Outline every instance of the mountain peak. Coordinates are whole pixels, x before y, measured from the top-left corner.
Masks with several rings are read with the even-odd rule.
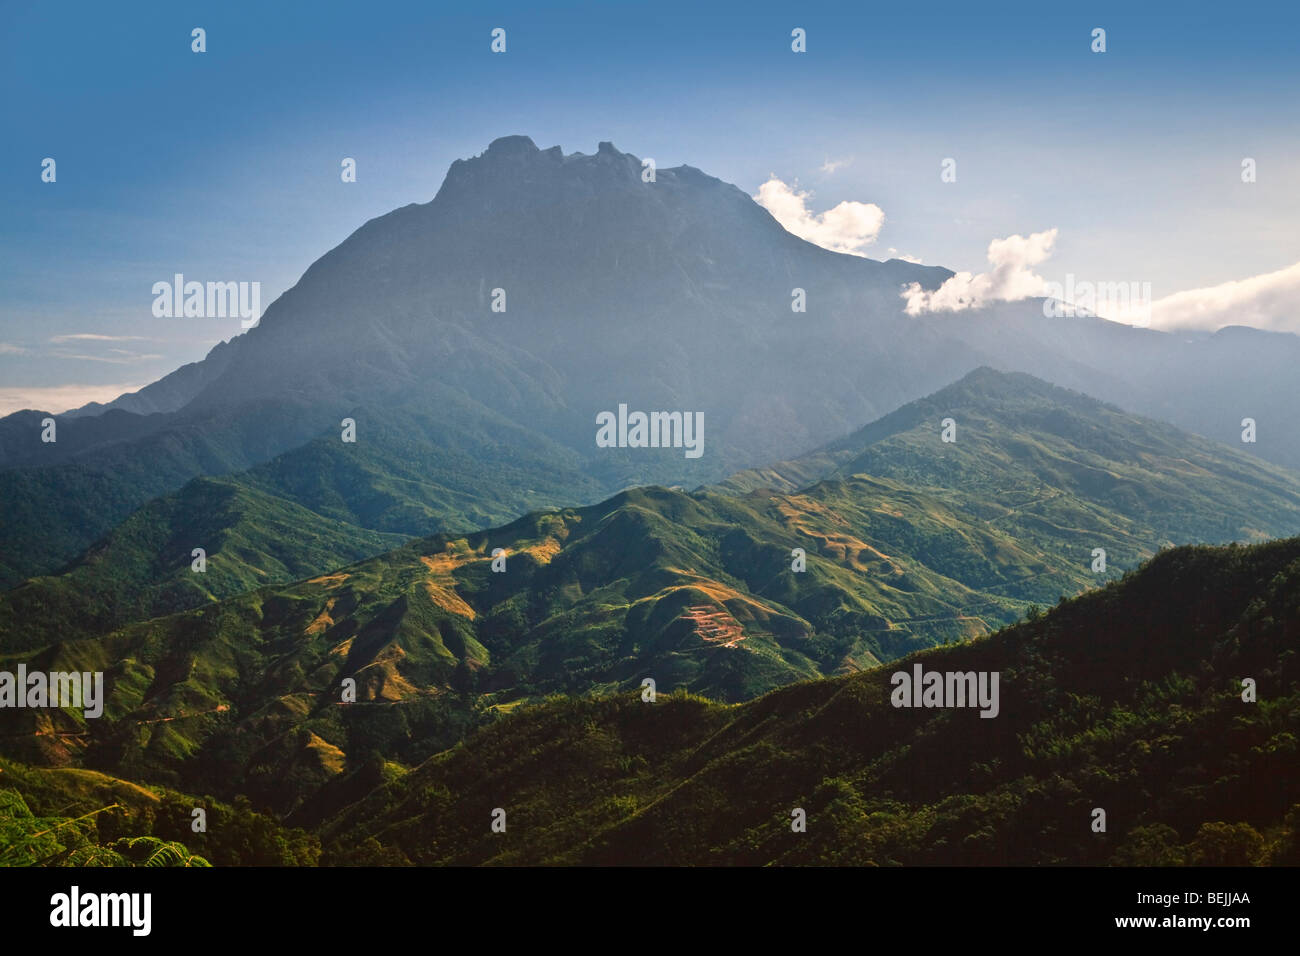
[[[596,154],[585,154],[579,151],[567,154],[558,145],[545,150],[540,149],[528,135],[516,134],[495,138],[477,159],[497,160],[521,158],[525,160],[545,160],[565,162],[581,162],[603,164],[614,162],[632,163],[640,168],[640,159],[631,154],[622,152],[611,141],[599,141]],[[458,159],[456,163],[473,162]]]
[[[489,145],[484,155],[491,156],[531,155],[541,152],[531,138],[525,135],[510,135],[495,139]]]
[[[500,137],[492,141],[484,152],[470,159],[457,159],[452,163],[440,194],[446,198],[459,194],[472,197],[472,202],[481,204],[485,189],[499,201],[508,193],[515,193],[515,202],[520,198],[517,187],[536,195],[545,195],[538,187],[548,183],[551,188],[564,181],[572,183],[594,175],[603,182],[640,183],[641,160],[631,154],[621,152],[610,141],[600,141],[595,154],[585,154],[580,151],[566,154],[559,145],[542,150],[529,136],[517,134]]]

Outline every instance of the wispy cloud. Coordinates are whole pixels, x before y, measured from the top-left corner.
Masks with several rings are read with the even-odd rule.
[[[976,274],[968,272],[957,273],[932,292],[924,291],[918,283],[911,284],[900,293],[906,301],[906,313],[913,316],[928,312],[957,311],[980,307],[991,302],[1020,300],[1044,294],[1045,280],[1031,269],[1050,257],[1059,230],[1054,228],[1026,237],[1018,235],[993,240],[988,247],[987,257],[992,268],[988,272]]]
[[[123,341],[142,341],[147,339],[143,336],[120,335],[122,336],[89,333],[74,333],[70,334],[63,334],[51,337],[49,342],[59,344],[74,341],[118,342]]]
[[[140,353],[135,353],[119,349],[109,350],[119,355],[96,355],[58,351],[51,352],[50,355],[57,358],[88,361],[94,361],[115,364],[128,364],[163,359],[164,355],[153,353],[146,354]]]
[[[839,159],[833,160],[828,158],[821,166],[821,171],[827,174],[832,174],[839,169],[847,166],[852,163],[852,158],[846,159]]]
[[[844,201],[824,213],[814,214],[807,207],[806,201],[812,194],[792,188],[774,175],[761,186],[755,198],[788,232],[832,251],[864,256],[860,249],[876,240],[885,220],[884,211],[875,204],[852,201]]]
[[[0,342],[0,355],[11,355],[26,354],[30,351],[23,347],[4,342]]]

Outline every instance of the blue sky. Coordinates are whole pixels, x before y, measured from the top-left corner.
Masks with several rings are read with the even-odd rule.
[[[389,3],[295,5],[262,3],[5,4],[0,9],[0,210],[0,413],[33,404],[55,410],[147,383],[241,331],[238,319],[155,319],[151,284],[172,276],[261,282],[263,309],[313,262],[369,218],[434,195],[451,161],[479,153],[497,136],[526,133],[541,146],[592,152],[600,139],[666,166],[689,163],[755,194],[771,175],[804,194],[813,215],[846,201],[876,204],[885,215],[877,237],[860,251],[877,259],[897,254],[978,274],[993,239],[1058,230],[1050,258],[1035,267],[1044,278],[1149,281],[1155,298],[1273,273],[1300,264],[1300,69],[1295,52],[1300,16],[1295,7],[1176,4],[1001,5],[737,4],[578,5]],[[507,29],[507,53],[489,52],[493,27]],[[940,182],[940,160],[957,159],[957,183]],[[1258,182],[1241,183],[1241,158],[1257,160]],[[357,183],[339,181],[344,156],[358,161]],[[1107,29],[1107,53],[1090,52],[1092,28]],[[793,27],[807,30],[807,54],[790,52]],[[193,27],[207,30],[207,53],[190,52]],[[57,160],[57,182],[40,182],[44,157]]]

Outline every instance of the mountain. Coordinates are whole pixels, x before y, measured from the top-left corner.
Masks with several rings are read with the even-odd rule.
[[[1300,863],[1300,765],[1295,748],[1300,706],[1300,660],[1295,653],[1300,617],[1300,538],[1246,548],[1187,547],[1161,553],[1136,573],[981,641],[925,651],[872,672],[784,687],[742,706],[725,706],[683,693],[645,702],[635,691],[591,699],[555,699],[513,714],[399,778],[354,780],[351,788],[370,792],[326,816],[320,828],[328,863],[683,865],[837,864],[842,865],[1231,865]],[[999,712],[985,720],[977,709],[894,707],[892,673],[918,668],[945,673],[999,673]],[[506,832],[492,832],[493,808],[505,810]],[[1243,678],[1254,680],[1259,700],[1243,701]],[[796,808],[806,813],[806,832],[791,827]],[[1097,808],[1105,812],[1105,832],[1094,830]]]
[[[983,369],[845,439],[822,457],[843,460],[842,471],[798,491],[640,488],[623,492],[597,505],[538,512],[491,531],[436,535],[295,584],[275,583],[187,611],[97,632],[75,595],[93,593],[88,575],[21,588],[0,600],[0,613],[29,627],[12,631],[1,665],[105,671],[110,692],[105,716],[90,723],[74,713],[0,712],[6,754],[31,763],[71,763],[230,798],[241,792],[282,813],[307,806],[372,755],[410,766],[523,703],[552,693],[583,694],[638,688],[647,676],[665,691],[681,688],[733,703],[800,681],[869,668],[922,648],[987,635],[1039,605],[1113,579],[1171,543],[1290,535],[1300,531],[1300,483],[1287,473],[1230,449],[1029,378]],[[267,501],[237,485],[206,481],[192,491],[220,490],[251,508]],[[245,545],[216,553],[211,566],[260,567]],[[235,529],[275,540],[267,521],[248,521]],[[347,516],[318,517],[323,540],[339,529]],[[342,705],[343,680],[355,680],[357,703]],[[942,441],[943,417],[957,421],[956,442]],[[1108,551],[1106,573],[1092,571],[1097,547]],[[795,548],[806,552],[806,570],[795,570]],[[60,622],[43,639],[36,621]],[[50,606],[33,614],[34,593]]]
[[[946,269],[832,253],[790,235],[743,191],[688,166],[658,170],[653,182],[643,181],[641,160],[602,142],[594,155],[539,148],[525,136],[494,140],[481,156],[454,163],[436,197],[369,221],[310,267],[296,285],[270,304],[258,326],[134,395],[58,418],[57,442],[40,442],[42,412],[26,411],[0,419],[0,587],[59,569],[148,501],[201,476],[224,476],[260,465],[312,443],[340,440],[342,418],[356,420],[357,440],[380,460],[443,468],[435,487],[407,486],[409,511],[426,523],[364,524],[366,530],[406,533],[490,526],[537,507],[593,503],[626,487],[653,483],[698,486],[765,463],[799,456],[985,365],[1026,372],[1225,442],[1238,442],[1243,417],[1257,418],[1259,441],[1245,449],[1278,463],[1300,465],[1300,439],[1288,426],[1300,410],[1290,379],[1300,353],[1300,338],[1236,329],[1209,336],[1178,336],[1116,325],[1094,317],[1044,318],[1039,300],[951,315],[906,317],[899,291],[912,282],[931,290],[953,274]],[[630,410],[703,414],[703,454],[695,459],[674,448],[599,447],[595,419],[623,405]],[[381,472],[361,468],[355,482],[330,490],[337,513],[358,514],[386,490]],[[807,311],[791,311],[796,288],[806,293]]]
[[[1088,581],[1082,566],[1024,550],[1000,533],[964,528],[962,518],[924,494],[864,479],[804,496],[692,494],[654,487],[627,492],[594,507],[532,514],[500,530],[419,540],[375,558],[292,585],[265,587],[190,611],[127,626],[104,637],[71,638],[0,660],[2,668],[104,670],[109,697],[103,717],[89,722],[73,711],[0,711],[6,753],[25,762],[81,765],[230,797],[243,792],[283,812],[374,750],[408,764],[454,744],[466,731],[527,699],[554,692],[583,693],[637,684],[650,675],[664,687],[687,686],[735,701],[798,680],[869,665],[915,646],[982,633],[1019,615],[1024,600],[977,590],[898,551],[896,534],[914,534],[911,521],[889,522],[877,536],[868,533],[877,513],[914,509],[913,522],[949,535],[944,559],[933,563],[962,577],[1013,586],[1040,570],[1054,588],[1079,589]],[[356,681],[356,705],[339,706],[344,678]],[[806,547],[808,571],[791,572],[791,550]],[[490,570],[496,548],[504,549],[505,572]]]
[[[0,650],[38,646],[75,634],[105,633],[118,625],[196,606],[266,583],[285,583],[333,569],[441,529],[462,532],[510,521],[520,505],[534,509],[593,494],[597,485],[578,471],[572,455],[553,443],[493,417],[468,436],[437,421],[437,411],[386,412],[368,419],[371,423],[356,444],[322,436],[249,470],[211,480],[195,479],[178,492],[150,501],[58,573],[33,578],[0,595]],[[59,524],[40,508],[26,516],[32,538],[9,527],[7,541],[24,545],[26,554],[51,541]],[[205,547],[213,563],[202,579],[189,572],[192,548]],[[67,496],[79,505],[65,516],[77,528],[92,494],[81,488]],[[88,483],[99,479],[75,467],[69,471]],[[238,548],[218,557],[216,550],[227,540]],[[474,457],[454,450],[465,445],[477,448]],[[410,440],[411,434],[422,434],[435,445]]]
[[[54,572],[148,501],[180,487],[197,475],[218,475],[358,527],[365,533],[385,532],[410,537],[435,531],[477,528],[508,521],[524,509],[561,504],[573,496],[595,496],[600,483],[582,472],[578,454],[447,391],[420,407],[352,405],[324,435],[295,419],[292,448],[249,468],[269,450],[263,422],[283,422],[304,410],[302,405],[259,404],[217,414],[132,441],[112,442],[85,457],[42,468],[18,468],[0,472],[5,497],[0,502],[0,585],[14,585],[41,568]],[[345,416],[359,423],[357,442],[343,443],[340,425]],[[75,435],[83,435],[99,418],[74,420]],[[114,410],[101,417],[115,420],[130,416]],[[69,430],[60,425],[61,442]]]
[[[864,475],[925,492],[949,510],[952,526],[984,522],[1018,542],[1046,552],[1070,553],[1069,570],[1042,577],[1041,588],[1018,590],[1017,597],[1047,601],[1078,584],[1071,575],[1096,547],[1106,548],[1108,562],[1129,568],[1156,549],[1174,543],[1256,540],[1298,531],[1296,478],[1243,453],[1024,375],[979,369],[947,387],[798,460],[738,473],[717,487],[742,492],[768,487],[788,492],[821,479],[859,479],[834,494],[836,508],[853,510],[852,494],[875,495],[883,485],[860,480]],[[65,638],[106,633],[119,626],[222,599],[263,584],[282,584],[328,571],[445,526],[458,533],[509,520],[508,487],[513,474],[508,454],[498,460],[458,461],[449,455],[429,466],[400,439],[421,427],[456,444],[435,422],[398,417],[355,446],[324,437],[233,477],[192,482],[184,491],[153,501],[61,574],[34,579],[0,597],[0,650],[33,648]],[[902,552],[951,577],[945,537],[913,516],[907,537],[875,528],[892,554]],[[561,463],[551,472],[535,464],[531,504],[545,507],[574,473]],[[527,436],[507,430],[497,447],[538,448],[537,462],[547,449]],[[198,545],[210,552],[212,571],[201,577],[190,572],[190,551]],[[1003,588],[1010,582],[979,576],[962,580],[977,589]],[[955,442],[935,440],[947,419],[953,421]],[[457,481],[472,470],[483,476],[471,484]],[[457,520],[439,517],[454,509]]]
[[[1300,863],[1300,774],[1295,749],[1300,683],[1294,648],[1300,612],[1300,538],[1249,547],[1186,547],[1163,552],[1133,574],[976,642],[932,649],[865,673],[800,683],[733,707],[681,691],[645,702],[639,688],[604,697],[555,698],[520,708],[410,770],[376,753],[335,776],[293,815],[298,830],[254,810],[246,797],[225,801],[84,769],[35,767],[0,757],[0,863],[129,864],[160,853],[177,865],[452,864],[1004,864],[1231,865]],[[974,708],[893,708],[894,672],[998,672],[998,715],[984,720]],[[208,832],[194,834],[189,824],[193,806],[207,808]],[[499,806],[508,814],[505,834],[490,832],[491,812]],[[790,829],[796,807],[806,813],[806,833]],[[1258,700],[1243,700],[1243,678],[1254,680]],[[1106,811],[1106,832],[1092,830],[1097,807]]]
[[[1161,544],[1242,541],[1289,535],[1296,526],[1298,481],[1295,473],[1268,464],[1234,446],[1214,442],[1026,375],[980,368],[932,395],[909,404],[839,440],[798,459],[735,474],[718,487],[740,493],[762,487],[788,491],[820,480],[866,474],[929,490],[958,510],[989,522],[1017,539],[1051,549],[1066,544],[1084,552],[1101,545],[1127,568],[1149,553],[1153,541]],[[951,441],[943,441],[944,421],[952,421]]]
[[[223,474],[250,467],[322,435],[338,435],[341,418],[357,418],[360,444],[396,415],[424,415],[461,441],[417,427],[403,438],[425,460],[499,458],[504,425],[559,446],[582,466],[576,484],[594,483],[588,502],[628,485],[656,481],[700,484],[748,464],[788,453],[807,431],[826,440],[885,410],[853,395],[831,419],[816,396],[779,414],[791,436],[751,427],[783,404],[731,358],[744,341],[757,365],[774,368],[808,330],[792,322],[790,287],[774,276],[794,273],[835,288],[842,305],[892,307],[896,287],[915,280],[932,287],[948,275],[944,270],[835,255],[789,235],[743,192],[688,167],[660,171],[653,190],[640,181],[640,162],[605,143],[594,157],[539,150],[525,137],[506,137],[472,161],[455,163],[432,203],[408,206],[368,223],[311,267],[296,286],[270,305],[257,328],[213,350],[214,372],[187,368],[147,391],[103,414],[61,418],[57,443],[39,442],[41,414],[27,411],[0,421],[0,534],[16,543],[7,567],[9,583],[65,562],[141,504],[199,474]],[[688,459],[680,449],[597,449],[594,416],[619,407],[705,413],[705,455]],[[534,464],[520,448],[509,517],[525,512]],[[851,321],[829,315],[820,324],[844,341],[856,334]],[[506,312],[491,311],[494,288],[506,290]],[[747,273],[758,267],[773,274],[755,289]],[[447,520],[460,512],[429,502]],[[461,482],[483,477],[466,465]],[[50,507],[51,494],[76,506]],[[729,290],[746,288],[740,300],[728,302]]]
[[[35,578],[0,596],[0,651],[45,646],[79,635],[107,633],[132,621],[154,618],[248,591],[271,581],[288,581],[324,571],[402,544],[401,535],[376,533],[321,516],[302,507],[226,479],[197,478],[175,493],[152,501],[131,516],[60,575]],[[193,549],[204,549],[204,572],[193,571]]]

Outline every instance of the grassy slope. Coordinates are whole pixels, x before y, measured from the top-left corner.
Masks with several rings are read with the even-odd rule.
[[[799,460],[733,476],[721,487],[738,493],[765,486],[788,490],[828,478],[867,474],[928,491],[965,515],[977,518],[1023,542],[1050,549],[1068,547],[1086,563],[1093,547],[1105,547],[1109,563],[1130,568],[1162,545],[1258,540],[1300,533],[1300,482],[1295,475],[1239,450],[1121,410],[1023,374],[1005,374],[982,367],[928,398],[913,402],[837,442]],[[948,417],[956,423],[956,441],[941,442],[941,422]]]
[[[95,771],[71,768],[36,768],[0,758],[0,866],[43,865],[106,866],[135,865],[312,865],[319,860],[319,840],[300,830],[290,830],[273,819],[253,811],[245,799],[226,804],[208,797],[195,797],[159,787],[145,787]],[[205,829],[195,832],[194,808],[203,808]]]
[[[6,751],[36,762],[72,760],[193,788],[263,793],[283,809],[375,750],[411,762],[454,743],[469,728],[493,716],[492,706],[552,691],[576,693],[634,685],[651,675],[665,688],[686,686],[728,699],[744,699],[793,681],[865,666],[919,645],[985,632],[1018,614],[1024,602],[986,594],[862,540],[880,509],[916,508],[915,523],[943,522],[954,528],[948,570],[988,581],[1014,580],[1023,566],[1052,564],[995,534],[964,531],[943,506],[899,489],[826,485],[841,498],[724,495],[639,488],[591,508],[531,515],[505,528],[463,537],[437,536],[297,585],[259,589],[203,608],[128,626],[104,638],[64,641],[22,658],[48,670],[106,670],[110,691],[106,715],[90,724],[74,713],[13,710],[0,713],[0,728],[14,735]],[[731,647],[690,619],[696,607],[707,607],[741,639]],[[339,707],[341,680],[356,679],[359,704]],[[790,549],[808,548],[808,572],[790,572]],[[497,546],[507,550],[505,574],[489,570]],[[1055,577],[1069,583],[1071,571],[1057,566]]]
[[[180,492],[154,500],[140,509],[60,575],[35,578],[0,596],[0,651],[39,647],[75,636],[102,634],[133,621],[157,617],[238,594],[271,582],[293,581],[402,544],[402,536],[374,532],[321,516],[291,502],[243,487],[229,480],[200,478],[190,482]],[[206,572],[192,571],[192,550],[201,547],[206,551]]]
[[[409,538],[444,529],[464,532],[509,521],[522,510],[558,503],[571,495],[597,497],[595,488],[553,444],[493,420],[476,428],[448,426],[427,413],[386,410],[381,414],[358,411],[359,441],[345,444],[336,435],[317,439],[247,471],[217,479],[196,478],[176,492],[149,501],[64,569],[26,581],[0,596],[0,651],[38,647],[55,640],[96,635],[124,624],[194,607],[269,583],[287,583],[388,550]],[[65,524],[99,528],[103,515],[90,513],[102,504],[102,496],[128,479],[100,474],[79,463],[0,474],[0,480],[30,485],[46,480],[74,482],[49,500],[79,502],[69,514],[19,517],[0,515],[0,534],[17,561],[21,553],[44,554],[64,537]],[[212,559],[206,576],[189,575],[190,552],[203,545]],[[0,509],[23,508],[23,500],[41,496],[30,487]],[[38,541],[22,529],[32,523],[45,538]],[[0,557],[0,579],[4,578],[5,559]]]
[[[519,711],[337,814],[324,828],[328,861],[349,860],[353,846],[374,839],[416,863],[911,864],[1300,863],[1300,657],[1300,538],[1246,548],[1182,548],[1161,554],[1140,571],[982,641],[919,653],[914,659],[932,670],[999,670],[1002,714],[991,720],[960,709],[895,709],[889,705],[891,666],[859,675],[794,685],[743,705],[728,706],[681,694],[646,703],[633,693],[598,699],[556,699]],[[1240,678],[1257,680],[1259,702],[1242,702]],[[490,812],[507,809],[507,833],[491,833]],[[807,810],[807,833],[791,832],[791,809]],[[1092,809],[1108,811],[1107,832],[1091,832]]]
[[[635,489],[593,507],[534,514],[494,531],[435,537],[297,584],[266,586],[200,609],[125,626],[103,640],[80,639],[72,627],[42,651],[0,660],[7,667],[24,656],[47,668],[105,669],[112,689],[108,715],[88,728],[76,714],[0,713],[6,751],[35,762],[70,761],[227,795],[244,792],[281,811],[296,808],[376,754],[408,764],[424,759],[524,699],[638,687],[643,678],[734,702],[796,681],[859,670],[927,646],[986,634],[1020,616],[1030,602],[1047,603],[1105,579],[1087,570],[1093,545],[1110,550],[1111,578],[1178,534],[1217,527],[1254,508],[1258,526],[1283,534],[1294,517],[1293,480],[1211,444],[1169,445],[1168,429],[1028,379],[976,372],[935,405],[914,408],[864,446],[883,478],[853,468],[795,494]],[[938,442],[937,410],[963,408],[957,445]],[[326,512],[334,472],[297,473]],[[359,705],[339,707],[340,681],[357,680]],[[952,487],[916,486],[920,472],[943,473]],[[791,572],[791,549],[807,549],[808,571]],[[1159,495],[1131,489],[1143,466]],[[1211,507],[1204,488],[1220,480],[1229,491]],[[507,573],[489,571],[494,548],[507,552]]]
[[[996,597],[1041,601],[1078,590],[1077,568],[1089,566],[1094,548],[1105,548],[1110,566],[1129,568],[1167,544],[1257,539],[1300,532],[1300,481],[1255,458],[1028,377],[982,369],[928,398],[911,404],[806,459],[732,477],[720,490],[744,492],[766,484],[789,491],[819,475],[844,487],[817,487],[814,497],[851,512],[853,494],[867,494],[876,512],[869,531],[894,552]],[[518,505],[541,506],[594,494],[594,485],[572,485],[573,463],[542,439],[525,440],[501,422],[472,429],[441,423],[436,415],[409,411],[361,416],[361,441],[351,445],[326,436],[223,482],[239,486],[240,508],[224,504],[205,482],[147,505],[64,574],[42,577],[0,600],[0,649],[29,649],[60,638],[98,634],[112,627],[191,607],[262,584],[287,582],[376,553],[401,537],[441,530],[464,532],[510,520]],[[1004,555],[1005,575],[954,573],[950,561],[963,553],[956,536],[1001,534],[1023,552],[1056,555],[1050,567],[1032,557],[1017,570],[1018,554]],[[245,538],[248,559],[216,564],[206,581],[180,578],[181,543]],[[938,421],[949,415],[959,422],[958,442],[940,442]],[[927,499],[924,506],[879,504],[910,489]],[[511,499],[506,488],[537,486]],[[295,531],[301,521],[313,530],[304,540]],[[296,506],[337,524],[331,529]]]
[[[255,404],[209,418],[184,421],[134,442],[95,443],[95,417],[78,421],[76,431],[60,438],[52,464],[0,470],[0,587],[12,587],[31,576],[53,574],[157,496],[173,494],[198,475],[221,475],[252,490],[281,498],[326,517],[371,531],[411,537],[441,530],[470,530],[506,522],[526,510],[577,500],[594,500],[610,490],[582,472],[578,455],[447,389],[430,386],[428,393],[377,406],[339,404],[337,413],[313,407],[266,408]],[[344,414],[357,421],[357,442],[342,443],[338,424]]]

